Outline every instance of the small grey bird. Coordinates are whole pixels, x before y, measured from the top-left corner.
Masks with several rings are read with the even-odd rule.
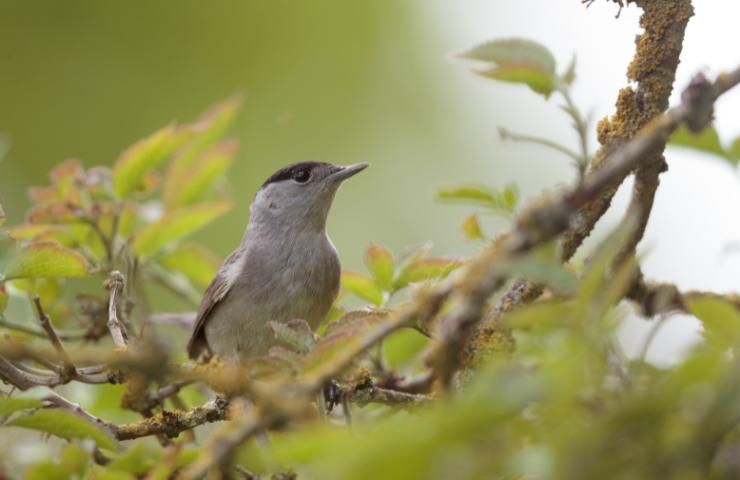
[[[266,353],[274,343],[274,335],[266,325],[268,321],[286,322],[295,319],[304,319],[314,330],[325,317],[339,292],[340,264],[336,250],[326,232],[326,221],[335,195],[342,182],[366,168],[367,164],[363,163],[344,167],[322,162],[301,162],[280,169],[267,179],[258,192],[250,208],[250,218],[240,245],[226,258],[205,293],[197,313],[196,322],[186,350],[192,359],[204,354],[216,354],[223,360],[240,362]]]

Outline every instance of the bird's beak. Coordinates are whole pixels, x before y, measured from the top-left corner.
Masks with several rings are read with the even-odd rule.
[[[343,167],[339,170],[331,174],[329,177],[332,181],[338,183],[343,181],[358,173],[368,167],[368,163],[359,163],[349,166]]]

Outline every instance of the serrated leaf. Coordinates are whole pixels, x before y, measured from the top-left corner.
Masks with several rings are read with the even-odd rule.
[[[364,263],[372,275],[375,280],[376,284],[386,291],[390,291],[393,287],[394,267],[393,257],[390,251],[384,247],[373,243],[367,249],[364,256]]]
[[[740,160],[740,144],[736,144],[738,139],[729,150],[724,147],[715,128],[710,126],[706,128],[699,133],[695,134],[688,130],[685,126],[680,126],[673,134],[670,138],[669,143],[671,145],[689,148],[716,155],[725,159],[735,166]]]
[[[313,332],[307,322],[301,319],[294,319],[287,322],[268,321],[267,326],[274,332],[276,341],[288,347],[293,351],[304,354],[309,352],[313,348],[314,342]]]
[[[372,278],[359,274],[347,271],[343,271],[341,275],[341,287],[362,299],[370,302],[376,305],[380,305],[384,302],[383,294],[381,290]]]
[[[444,278],[446,276],[462,264],[459,260],[440,258],[423,258],[411,262],[403,268],[394,282],[394,286],[396,290],[403,288],[413,283]]]
[[[718,297],[706,295],[691,298],[686,302],[689,311],[701,321],[703,326],[705,338],[709,344],[721,349],[724,349],[740,345],[740,314],[735,306],[731,303]]]
[[[43,402],[38,399],[12,397],[4,397],[0,399],[0,416],[5,416],[15,412],[36,408],[39,408],[43,406]]]
[[[32,242],[20,250],[10,261],[5,274],[6,279],[23,278],[59,278],[86,277],[89,273],[89,266],[85,258],[80,254],[53,241]]]
[[[26,428],[49,433],[62,438],[71,439],[79,439],[90,438],[100,447],[113,450],[117,447],[117,443],[110,433],[96,426],[70,411],[54,409],[40,410],[14,419],[6,425]]]
[[[177,188],[169,186],[165,190],[165,203],[170,207],[178,205],[188,205],[201,200],[209,188],[217,178],[221,176],[230,168],[234,156],[238,149],[238,141],[229,141],[216,146],[200,155],[189,167],[178,175],[173,174],[167,177],[167,182],[175,184]]]
[[[124,151],[115,162],[112,173],[112,183],[115,194],[121,199],[139,188],[147,173],[161,164],[187,137],[187,133],[177,129],[172,124],[155,132],[149,136],[139,141]]]
[[[192,243],[183,243],[173,250],[158,257],[159,263],[166,268],[182,273],[194,284],[205,288],[212,280],[217,272],[220,262],[219,258],[214,255],[210,250],[200,245]]]
[[[471,240],[479,240],[485,238],[482,232],[477,214],[472,214],[465,218],[461,226],[462,229],[466,237]]]
[[[230,209],[232,204],[226,202],[216,202],[181,208],[168,213],[158,220],[146,226],[136,233],[132,251],[140,255],[150,255],[156,252],[166,245],[182,239],[206,225]]]
[[[556,76],[555,72],[556,66],[555,59],[548,49],[539,43],[527,39],[515,38],[510,39],[490,41],[477,46],[461,54],[461,57],[488,63],[492,66],[482,70],[475,70],[475,72],[485,77],[508,82],[526,84],[534,91],[547,97],[554,91]]]

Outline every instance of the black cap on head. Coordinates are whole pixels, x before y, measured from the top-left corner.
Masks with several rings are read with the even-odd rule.
[[[262,184],[261,188],[265,188],[269,184],[298,178],[303,174],[308,174],[307,177],[310,177],[312,172],[316,169],[322,167],[331,167],[326,169],[327,171],[332,170],[337,170],[340,168],[325,162],[305,161],[292,164],[277,171],[273,174]]]

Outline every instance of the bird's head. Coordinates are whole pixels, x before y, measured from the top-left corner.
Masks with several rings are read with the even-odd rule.
[[[301,227],[323,229],[336,192],[343,181],[365,169],[369,164],[363,163],[346,166],[341,166],[328,163],[308,161],[293,164],[279,170],[269,177],[260,188],[250,209],[250,223],[268,223],[277,227]]]

